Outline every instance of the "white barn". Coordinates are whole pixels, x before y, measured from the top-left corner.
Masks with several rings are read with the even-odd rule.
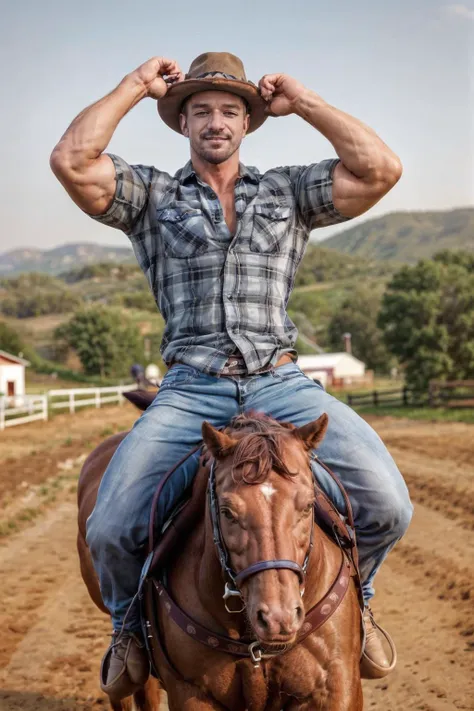
[[[30,363],[26,360],[22,358],[0,350],[0,396],[4,395],[15,399],[20,398],[25,395],[25,369]]]
[[[307,376],[320,381],[324,387],[329,386],[343,386],[355,384],[365,380],[367,376],[365,364],[347,352],[341,352],[339,353],[325,353],[310,355],[301,355],[298,359],[298,364],[301,369]]]

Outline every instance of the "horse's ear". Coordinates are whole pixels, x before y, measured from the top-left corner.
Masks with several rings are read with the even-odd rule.
[[[303,442],[305,446],[308,450],[316,448],[323,439],[325,435],[328,425],[328,415],[324,412],[318,419],[298,428],[294,432]]]
[[[208,449],[215,458],[221,458],[230,454],[238,442],[238,440],[233,439],[223,432],[219,431],[206,421],[204,421],[202,425],[202,433],[203,439]]]

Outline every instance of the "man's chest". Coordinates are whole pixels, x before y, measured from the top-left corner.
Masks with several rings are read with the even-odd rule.
[[[227,252],[229,247],[241,253],[271,256],[287,253],[296,256],[304,247],[308,235],[300,223],[295,207],[286,197],[261,185],[251,186],[253,190],[243,189],[217,195],[209,186],[199,189],[189,186],[182,186],[177,190],[168,194],[157,206],[149,204],[149,219],[153,224],[151,229],[157,236],[162,256],[187,257],[197,257],[205,253],[222,250]]]

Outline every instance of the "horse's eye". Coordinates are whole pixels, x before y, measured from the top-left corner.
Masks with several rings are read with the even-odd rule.
[[[304,516],[308,516],[312,513],[313,509],[313,503],[309,504],[304,508],[302,513],[303,513]]]
[[[229,509],[222,509],[221,512],[224,517],[229,521],[234,522],[236,522],[237,519]]]

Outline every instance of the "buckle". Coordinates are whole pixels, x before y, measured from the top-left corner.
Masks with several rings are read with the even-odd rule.
[[[251,643],[248,648],[253,665],[257,668],[260,664],[262,660],[262,652],[259,647],[259,643],[260,642],[256,641]]]

